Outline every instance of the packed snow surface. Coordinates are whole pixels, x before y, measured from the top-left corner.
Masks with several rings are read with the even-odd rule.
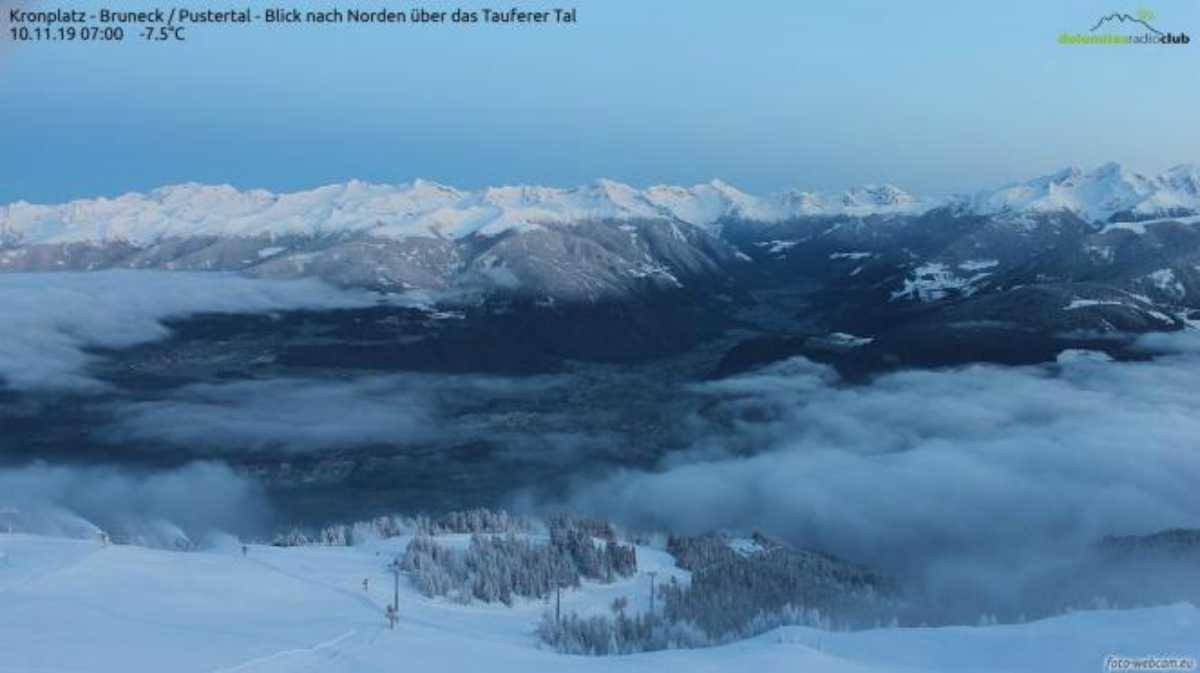
[[[384,565],[408,543],[405,537],[353,547],[277,548],[253,545],[244,556],[236,543],[205,552],[170,552],[130,546],[103,545],[97,540],[74,540],[0,533],[0,670],[4,673],[280,672],[367,673],[400,670],[472,672],[502,671],[820,671],[829,673],[1043,671],[1095,673],[1108,655],[1196,656],[1200,613],[1189,604],[1131,610],[1080,612],[1026,624],[936,628],[888,628],[857,632],[831,632],[802,627],[779,628],[756,638],[721,647],[609,657],[566,656],[540,647],[531,630],[547,605],[536,601],[513,606],[461,605],[421,597],[401,582],[399,624],[389,631],[383,612],[392,595],[392,580]],[[632,609],[644,609],[647,577],[637,576],[611,585],[588,584],[563,595],[564,610],[584,613],[602,611],[616,596],[627,596]],[[663,552],[641,546],[637,552],[641,568],[686,577]]]
[[[1124,302],[1119,301],[1103,300],[1085,299],[1075,298],[1068,305],[1064,307],[1064,310],[1076,310],[1081,308],[1085,308],[1099,306],[1124,306]]]
[[[1126,230],[1140,235],[1145,234],[1147,225],[1167,223],[1176,223],[1188,225],[1200,224],[1200,216],[1187,216],[1183,217],[1166,217],[1128,222],[1122,221],[1114,222],[1107,225],[1099,232],[1103,234],[1116,230]]]
[[[932,262],[917,266],[904,280],[904,286],[892,292],[890,300],[905,299],[914,299],[924,302],[938,301],[947,297],[950,293],[955,292],[965,296],[971,296],[976,290],[976,284],[990,276],[991,272],[983,271],[975,272],[980,268],[990,268],[991,265],[983,266],[960,265],[959,268],[971,274],[967,276],[960,275],[943,263]]]
[[[984,259],[982,260],[970,260],[963,262],[958,265],[958,268],[964,271],[977,271],[996,267],[999,265],[999,261],[994,259]]]
[[[755,243],[757,246],[765,248],[769,254],[778,255],[784,254],[788,250],[800,244],[802,241],[792,240],[774,240]]]
[[[1099,363],[1112,362],[1113,358],[1105,352],[1086,349],[1067,349],[1060,352],[1056,357],[1057,364],[1066,364],[1082,362],[1095,362]]]
[[[1186,289],[1183,285],[1175,276],[1174,272],[1168,268],[1164,268],[1151,273],[1147,277],[1157,289],[1177,299],[1181,299],[1186,296]]]
[[[835,332],[830,334],[828,338],[835,343],[851,347],[859,347],[867,345],[874,341],[874,337],[861,337],[851,334],[843,332]]]

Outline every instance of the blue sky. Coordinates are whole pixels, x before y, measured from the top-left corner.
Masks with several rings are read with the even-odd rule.
[[[697,182],[719,177],[756,193],[794,186],[826,190],[882,180],[930,193],[972,190],[1076,164],[1089,166],[1113,159],[1150,172],[1200,158],[1200,3],[1190,0],[1147,1],[1161,30],[1189,32],[1194,44],[1181,47],[1060,46],[1053,40],[1060,31],[1086,31],[1102,13],[1137,10],[1129,2],[909,2],[760,0],[756,2],[575,0],[580,24],[569,27],[195,27],[184,44],[11,44],[5,16],[0,25],[0,200],[56,201],[83,196],[111,195],[189,180],[288,190],[356,178],[389,183],[424,177],[467,188],[500,183],[578,184],[603,176],[638,184]],[[423,6],[446,8],[498,5],[428,1]],[[375,8],[379,3],[308,3]],[[565,6],[570,3],[528,2],[521,7]],[[120,8],[152,4],[133,0]]]

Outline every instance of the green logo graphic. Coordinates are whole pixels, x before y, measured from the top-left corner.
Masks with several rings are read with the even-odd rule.
[[[1057,39],[1058,44],[1080,45],[1185,45],[1190,43],[1190,37],[1184,32],[1173,33],[1163,31],[1150,22],[1157,20],[1157,15],[1152,9],[1145,7],[1138,7],[1134,13],[1122,12],[1113,12],[1100,17],[1092,26],[1087,33],[1061,33]],[[1133,32],[1114,32],[1122,27]]]

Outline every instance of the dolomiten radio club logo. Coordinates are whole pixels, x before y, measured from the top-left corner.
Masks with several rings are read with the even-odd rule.
[[[1140,8],[1134,13],[1113,12],[1100,17],[1086,33],[1061,33],[1057,40],[1059,44],[1074,45],[1186,45],[1190,43],[1190,37],[1184,32],[1168,32],[1162,30],[1152,23],[1156,20],[1155,12],[1146,8]]]

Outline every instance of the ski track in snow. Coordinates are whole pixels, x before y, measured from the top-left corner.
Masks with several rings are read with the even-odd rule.
[[[100,552],[103,548],[97,548],[88,551],[80,556],[72,558],[68,563],[8,582],[0,583],[0,593],[12,592],[24,587],[28,587],[74,567],[85,562],[90,557]],[[0,575],[1,580],[4,575]]]
[[[260,559],[247,557],[248,560],[272,571],[294,580],[302,582],[340,594],[354,601],[365,605],[377,614],[382,614],[383,608],[366,596],[328,583],[286,571],[272,564]]]
[[[274,664],[285,659],[297,657],[309,657],[324,654],[325,651],[332,651],[334,657],[339,653],[338,648],[344,642],[358,634],[357,630],[351,630],[333,639],[319,643],[310,648],[302,648],[282,651],[250,660],[246,662],[229,667],[214,669],[212,673],[243,673],[254,670],[262,670],[261,666]]]
[[[255,658],[233,666],[214,669],[211,673],[247,673],[255,671],[285,670],[289,671],[320,670],[305,663],[303,659],[314,658],[320,660],[318,663],[328,664],[329,660],[351,655],[342,645],[359,634],[358,629],[353,629],[334,638],[320,642],[308,648],[294,648]],[[356,603],[364,605],[374,617],[379,618],[385,610],[368,596],[325,582],[290,572],[263,560],[246,556],[246,559],[262,567],[291,579],[340,595]],[[377,626],[371,629],[368,644],[373,643],[384,630],[384,626]],[[276,667],[276,664],[289,663],[294,664],[284,668]],[[292,662],[295,658],[301,661]]]

